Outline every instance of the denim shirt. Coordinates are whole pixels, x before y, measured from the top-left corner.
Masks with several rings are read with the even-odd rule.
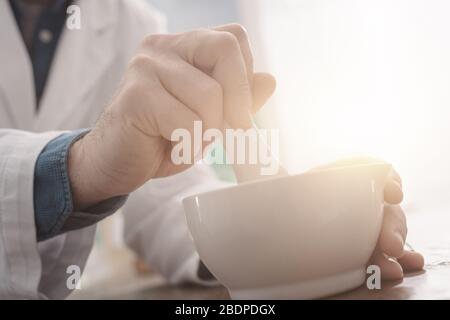
[[[50,1],[48,5],[36,3],[34,4],[26,3],[22,0],[9,0],[13,12],[20,31],[22,35],[32,63],[36,98],[36,108],[38,109],[40,101],[43,96],[48,76],[50,72],[52,63],[59,41],[60,37],[63,32],[67,15],[67,8],[72,2],[72,0],[56,0]]]

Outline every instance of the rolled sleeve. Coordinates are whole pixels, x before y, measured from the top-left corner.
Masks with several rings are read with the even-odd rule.
[[[34,199],[35,219],[37,235],[37,241],[43,241],[52,238],[66,232],[84,228],[97,223],[117,211],[125,202],[127,198],[127,196],[118,197],[106,200],[82,212],[74,212],[71,188],[68,173],[68,155],[71,146],[89,132],[88,128],[63,134],[48,143],[39,156],[36,163],[34,179]]]

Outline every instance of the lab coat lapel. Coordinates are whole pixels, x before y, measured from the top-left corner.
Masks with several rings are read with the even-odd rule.
[[[102,6],[102,1],[84,1],[74,3],[81,7],[81,30],[70,30],[66,28],[62,33],[58,49],[55,55],[51,70],[43,97],[41,101],[40,111],[35,124],[35,130],[40,131],[50,129],[64,129],[64,124],[77,114],[83,114],[83,108],[89,107],[83,101],[93,89],[112,61],[114,40],[111,25],[113,19],[117,19],[117,13],[113,11],[112,6]]]
[[[6,117],[10,118],[10,127],[16,129],[29,129],[35,115],[35,94],[33,74],[30,58],[24,43],[8,1],[0,1],[0,38],[2,43],[0,51],[0,104],[6,105],[0,112],[0,116],[4,113]]]

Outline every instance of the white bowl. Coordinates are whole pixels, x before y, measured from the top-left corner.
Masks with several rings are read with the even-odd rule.
[[[233,299],[309,299],[331,295],[360,286],[365,280],[365,267],[376,245],[383,219],[384,185],[392,166],[386,164],[374,164],[313,171],[304,174],[272,179],[250,183],[189,197],[184,200],[187,222],[196,247],[203,262],[220,282],[227,287]]]

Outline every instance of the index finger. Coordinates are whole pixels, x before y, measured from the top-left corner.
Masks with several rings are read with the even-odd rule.
[[[249,39],[248,34],[246,30],[242,25],[236,23],[213,27],[212,30],[232,33],[236,38],[238,40],[243,57],[245,62],[247,75],[248,80],[251,87],[253,87],[254,64],[254,60]]]

